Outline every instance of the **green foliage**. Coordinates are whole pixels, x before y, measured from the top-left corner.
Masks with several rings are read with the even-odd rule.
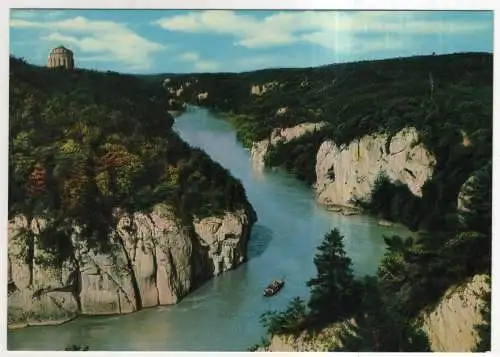
[[[202,105],[215,111],[229,113],[236,130],[238,139],[248,148],[252,142],[268,138],[274,128],[290,127],[305,122],[326,122],[330,124],[319,133],[271,149],[267,162],[273,166],[283,166],[309,184],[315,181],[314,169],[317,149],[322,140],[330,139],[340,146],[371,133],[385,133],[390,136],[410,125],[417,129],[425,146],[435,155],[437,162],[432,179],[425,185],[422,198],[413,196],[405,187],[388,188],[387,204],[381,214],[407,224],[413,229],[451,229],[456,223],[452,216],[456,210],[456,198],[461,186],[473,172],[483,166],[491,158],[492,140],[493,56],[485,53],[462,53],[439,56],[425,56],[329,65],[315,68],[285,69],[273,69],[235,74],[220,73],[177,76],[171,81],[174,88],[190,80],[192,85],[184,88],[181,98],[188,102]],[[251,95],[251,87],[258,85],[261,90],[265,84],[272,84],[264,94]],[[196,95],[202,92],[209,92],[208,98],[199,104]],[[463,134],[473,143],[463,146]],[[286,114],[277,114],[278,109],[287,107]]]
[[[304,330],[316,331],[332,323],[343,323],[333,344],[332,350],[341,351],[370,351],[397,352],[430,351],[429,342],[425,334],[414,320],[414,315],[408,312],[408,301],[404,301],[404,294],[393,289],[411,278],[408,271],[403,272],[395,271],[388,261],[381,264],[379,278],[375,277],[355,278],[352,272],[351,261],[345,254],[342,237],[336,228],[326,234],[323,242],[320,246],[314,260],[318,272],[316,277],[310,280],[307,285],[311,287],[311,295],[306,307],[306,303],[296,297],[284,312],[277,311],[269,312],[263,315],[261,321],[270,335],[279,334],[297,334]],[[395,267],[400,268],[401,261],[412,260],[413,255],[418,254],[416,243],[411,239],[404,240],[395,236],[386,240],[389,247],[386,260],[395,259]],[[338,347],[339,341],[342,347]]]
[[[363,281],[363,292],[358,313],[354,316],[356,323],[351,323],[339,333],[338,339],[342,347],[335,348],[336,351],[367,352],[430,352],[430,348],[428,340],[423,331],[401,313],[399,302],[390,291],[384,291],[376,277],[366,277]]]
[[[307,286],[311,287],[311,296],[308,304],[311,318],[321,323],[327,323],[341,320],[351,314],[358,308],[360,287],[354,279],[351,260],[345,253],[343,243],[343,238],[336,228],[325,235],[324,241],[318,248],[318,252],[314,258],[314,263],[317,270],[317,276],[309,281],[308,280]]]
[[[316,173],[315,169],[316,161],[316,155],[322,142],[328,138],[328,132],[326,129],[309,133],[286,143],[280,143],[275,146],[270,146],[265,159],[267,166],[282,166],[301,180],[310,185],[316,182]]]
[[[384,287],[389,291],[394,291],[405,308],[407,316],[415,316],[422,308],[428,308],[437,302],[447,288],[455,284],[459,284],[475,274],[491,274],[491,222],[492,203],[491,188],[492,182],[491,161],[473,175],[475,176],[464,188],[467,198],[465,204],[465,210],[460,213],[463,217],[460,224],[453,230],[445,232],[421,233],[418,240],[410,238],[405,240],[397,236],[386,238],[388,249],[379,267],[378,274]]]
[[[60,263],[71,249],[70,238],[76,226],[83,228],[82,236],[91,245],[105,249],[109,230],[114,226],[113,209],[120,208],[130,211],[150,211],[156,204],[164,203],[176,210],[178,215],[188,221],[195,215],[203,217],[248,205],[245,192],[240,182],[232,177],[229,172],[214,162],[201,150],[192,148],[181,140],[172,130],[173,119],[166,111],[168,105],[164,89],[156,84],[134,76],[83,70],[46,69],[30,65],[11,57],[10,62],[9,145],[9,218],[21,213],[29,217],[41,216],[49,218],[50,223],[38,240],[43,247],[58,256],[49,256]]]
[[[264,313],[261,317],[261,323],[267,329],[268,334],[272,335],[290,333],[295,333],[300,331],[300,327],[307,315],[306,312],[306,305],[304,301],[298,297],[295,297],[284,311],[269,311]]]

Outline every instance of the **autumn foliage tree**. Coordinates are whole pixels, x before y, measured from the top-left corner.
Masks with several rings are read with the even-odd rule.
[[[10,62],[9,145],[9,217],[21,214],[31,218],[41,214],[48,218],[50,237],[42,240],[62,255],[67,254],[57,247],[67,246],[76,225],[82,227],[81,238],[96,246],[104,246],[108,238],[108,233],[115,221],[112,217],[116,208],[132,211],[149,211],[158,203],[164,203],[188,222],[193,215],[202,216],[221,213],[232,208],[248,207],[245,191],[239,182],[200,150],[195,150],[181,140],[172,130],[173,119],[167,112],[167,97],[164,89],[156,84],[135,76],[84,70],[68,71],[35,67],[11,56]]]

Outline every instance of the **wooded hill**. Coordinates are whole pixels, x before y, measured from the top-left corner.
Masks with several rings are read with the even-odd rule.
[[[229,172],[213,161],[202,150],[192,148],[181,140],[172,130],[173,119],[167,112],[167,101],[162,86],[128,75],[82,70],[49,69],[33,66],[20,59],[10,57],[9,149],[9,218],[22,214],[29,218],[37,216],[48,218],[50,223],[41,240],[44,247],[57,253],[62,262],[70,249],[70,237],[76,225],[85,228],[81,235],[93,245],[105,246],[109,231],[114,225],[113,209],[118,208],[131,212],[151,210],[155,204],[162,203],[170,207],[185,222],[191,222],[194,214],[200,217],[208,216],[248,205],[244,188]]]
[[[428,229],[416,239],[395,236],[386,238],[387,250],[375,277],[355,278],[352,273],[352,265],[343,248],[342,232],[335,230],[328,232],[314,259],[318,274],[310,280],[311,297],[307,302],[296,297],[284,311],[272,311],[263,315],[262,322],[270,334],[299,333],[305,329],[315,331],[328,324],[355,317],[354,336],[345,329],[339,337],[346,351],[428,351],[430,346],[417,317],[424,310],[432,310],[449,287],[464,283],[477,274],[491,275],[493,55],[484,53],[462,53],[439,56],[426,56],[330,65],[316,68],[290,69],[273,69],[237,74],[201,74],[171,77],[165,87],[183,90],[170,95],[186,102],[201,105],[223,115],[232,122],[242,143],[248,147],[255,141],[268,138],[273,128],[288,127],[305,122],[328,122],[328,126],[319,131],[273,148],[267,158],[268,165],[284,167],[311,185],[316,179],[314,170],[317,150],[324,140],[334,140],[337,144],[348,143],[369,134],[380,133],[392,135],[406,127],[416,127],[426,148],[433,153],[437,161],[433,176],[424,186],[422,198],[415,197],[405,186],[396,186],[381,175],[373,188],[372,202],[364,203],[366,208],[388,219],[401,221],[413,229]],[[479,333],[478,351],[488,350],[490,345],[490,294],[484,293],[483,324],[476,327]],[[465,195],[463,211],[456,210],[460,189]]]
[[[272,69],[236,74],[226,73],[173,76],[165,86],[169,88],[183,88],[179,98],[187,102],[198,104],[220,113],[224,113],[234,125],[239,139],[249,148],[253,141],[268,138],[273,128],[293,126],[300,123],[325,121],[330,124],[322,130],[273,148],[267,156],[267,163],[272,166],[283,166],[310,185],[315,182],[315,163],[317,150],[324,140],[333,139],[337,144],[347,143],[371,133],[387,133],[391,135],[408,126],[415,126],[427,148],[435,155],[437,162],[433,178],[425,184],[423,198],[416,198],[406,188],[380,182],[380,187],[389,204],[373,203],[370,208],[388,219],[401,221],[414,229],[420,228],[435,229],[456,224],[454,217],[459,189],[470,175],[484,166],[492,157],[493,56],[486,53],[462,53],[436,56],[425,56],[329,65],[315,68],[287,69]],[[258,87],[261,93],[252,95],[252,87]],[[200,100],[198,94],[207,92],[207,98]],[[279,108],[286,108],[284,113],[279,113]],[[463,146],[464,139],[471,145]]]

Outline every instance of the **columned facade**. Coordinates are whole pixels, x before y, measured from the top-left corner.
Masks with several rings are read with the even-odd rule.
[[[48,60],[48,67],[51,68],[62,67],[68,69],[74,69],[74,59],[73,52],[63,46],[59,46],[51,50]]]

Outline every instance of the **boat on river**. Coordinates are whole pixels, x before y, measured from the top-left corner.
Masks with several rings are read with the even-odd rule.
[[[270,297],[275,295],[276,294],[283,288],[284,284],[284,280],[282,279],[278,280],[275,280],[268,285],[264,290],[264,296],[266,297]]]

